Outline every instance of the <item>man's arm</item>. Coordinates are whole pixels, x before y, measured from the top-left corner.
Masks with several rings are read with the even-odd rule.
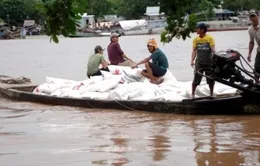
[[[251,55],[254,48],[254,36],[250,33],[250,29],[249,32],[250,39],[249,44],[249,48],[248,57],[247,58],[250,63],[251,60]]]
[[[250,63],[251,60],[252,55],[251,57],[251,55],[254,48],[254,41],[250,41],[249,44],[249,50],[248,57],[247,58]]]
[[[211,50],[212,54],[215,54],[216,53],[215,46],[211,46]]]
[[[102,68],[105,68],[103,69],[107,68],[108,64],[105,59],[103,55],[101,57],[101,62]]]
[[[149,62],[149,61],[151,58],[151,56],[150,56],[146,58],[134,65],[132,68],[137,68],[139,64],[140,65],[143,64],[147,62]]]
[[[196,37],[193,41],[193,50],[191,56],[191,66],[194,67],[194,61],[196,57],[197,53],[196,39]]]
[[[191,66],[194,67],[194,61],[196,57],[197,53],[196,54],[197,50],[194,46],[193,49],[191,57]]]
[[[104,69],[108,67],[108,64],[105,60],[101,62],[102,68],[104,68]]]
[[[214,54],[216,53],[215,46],[215,41],[213,37],[211,37],[209,42],[211,50],[211,53]]]

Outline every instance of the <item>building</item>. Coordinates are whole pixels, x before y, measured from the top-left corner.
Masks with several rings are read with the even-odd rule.
[[[229,20],[230,18],[231,17],[235,15],[235,12],[232,11],[227,9],[214,9],[214,10],[216,17],[217,20]]]
[[[147,22],[147,27],[148,29],[161,28],[165,28],[163,27],[167,26],[166,17],[165,19],[165,14],[164,12],[160,13],[160,7],[158,6],[153,6],[151,7],[147,7],[146,9],[145,18],[144,18]]]
[[[82,28],[83,29],[89,26],[90,25],[95,25],[95,20],[94,15],[89,15],[86,13],[84,13],[81,17],[80,24],[79,22],[80,28]]]

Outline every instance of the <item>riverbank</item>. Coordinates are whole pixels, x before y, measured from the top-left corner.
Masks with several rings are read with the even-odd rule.
[[[207,21],[203,23],[205,23],[209,26],[208,31],[227,31],[242,30],[246,30],[248,29],[250,25],[249,25],[245,23],[244,24],[238,23],[234,23],[234,22],[230,20],[227,20],[223,21]]]
[[[221,31],[219,32],[228,31],[240,31],[247,30],[249,27],[249,25],[243,24],[235,23],[230,20],[225,20],[227,21],[207,21],[203,23],[205,23],[209,26],[208,31],[211,32],[216,32]],[[153,30],[151,34],[150,34],[144,30],[131,31],[127,32],[124,33],[125,36],[131,36],[150,35],[154,35],[159,34],[165,29],[161,28],[155,28],[157,29]],[[26,39],[35,39],[50,38],[49,36],[45,35],[38,35],[32,36],[28,35],[27,34]],[[98,36],[93,36],[89,35],[85,34],[87,35],[74,35],[73,37],[77,38],[80,37],[88,38],[97,37],[102,37],[102,35]],[[66,38],[63,36],[57,36],[60,38]],[[15,40],[19,39],[21,38],[15,38]],[[11,40],[13,39],[9,39],[7,40]],[[1,39],[4,40],[6,39]]]

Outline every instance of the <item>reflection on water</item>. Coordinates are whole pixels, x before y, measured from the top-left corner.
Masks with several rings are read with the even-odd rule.
[[[70,166],[102,165],[125,166],[154,166],[175,165],[179,166],[206,165],[226,165],[230,166],[237,165],[255,166],[260,164],[259,150],[260,146],[260,116],[200,116],[159,114],[133,111],[131,112],[123,111],[75,108],[69,107],[51,106],[21,102],[12,102],[0,97],[0,163],[4,166],[55,166],[59,165]],[[42,39],[1,41],[0,64],[1,74],[16,76],[24,75],[31,78],[34,82],[39,83],[43,82],[46,76],[50,76],[82,80],[85,76],[86,61],[89,54],[97,43],[105,47],[110,39],[102,38],[68,39],[62,39],[59,45],[50,44],[48,38],[40,38]],[[189,66],[192,40],[188,39],[187,41],[175,40],[171,43],[165,45],[159,44],[169,57],[170,68],[178,80],[191,80],[193,71]],[[245,56],[247,52],[248,35],[246,31],[236,31],[238,32],[212,33],[215,38],[218,50],[229,48],[236,48]],[[153,37],[160,41],[158,36],[121,37],[120,42],[126,53],[134,59],[139,60],[147,56],[146,40]]]
[[[256,123],[246,124],[248,122],[252,122],[251,117],[239,117],[236,122],[232,119],[217,120],[215,119],[204,121],[198,125],[195,121],[192,125],[194,129],[194,140],[196,143],[194,150],[196,153],[197,164],[200,165],[260,165],[260,159],[258,149],[260,145],[259,142],[259,130],[255,137],[247,137],[252,134],[248,130],[247,132],[246,128],[255,128],[256,125],[259,125],[259,122],[256,122],[258,118],[254,119]],[[249,141],[252,144],[245,144]],[[245,155],[246,153],[252,155]],[[252,157],[256,155],[258,157]],[[203,127],[200,126],[203,125]]]
[[[4,99],[1,103],[0,122],[0,162],[5,165],[15,166],[16,165],[77,165],[81,166],[86,165],[111,165],[115,166],[138,165],[228,165],[260,165],[259,148],[260,150],[260,129],[256,126],[260,125],[259,116],[193,116],[161,114],[154,114],[143,112],[132,112],[108,110],[91,110],[79,108],[61,107],[55,107],[29,103],[7,102]],[[23,108],[18,111],[21,106]]]

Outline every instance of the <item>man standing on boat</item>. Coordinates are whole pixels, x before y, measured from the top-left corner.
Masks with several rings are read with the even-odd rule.
[[[249,14],[249,18],[252,23],[248,30],[250,38],[249,45],[249,51],[248,56],[247,58],[250,63],[251,59],[251,55],[254,48],[254,40],[255,40],[258,46],[257,49],[257,53],[255,58],[254,71],[257,84],[259,82],[260,70],[260,32],[259,17],[258,13],[254,11],[251,11]]]
[[[111,42],[108,46],[107,48],[109,60],[111,65],[127,66],[132,67],[134,63],[133,62],[130,58],[127,57],[121,49],[121,48],[118,42],[121,35],[117,33],[112,33],[110,37]]]
[[[195,67],[194,74],[194,78],[192,84],[192,98],[196,97],[195,96],[195,92],[198,85],[200,85],[202,78],[202,76],[198,74],[198,70],[199,70],[203,73],[205,72],[206,76],[210,73],[206,70],[202,71],[201,69],[212,68],[213,62],[213,58],[212,60],[213,55],[215,52],[215,42],[212,36],[206,34],[207,30],[207,25],[204,23],[199,23],[196,28],[196,31],[198,35],[193,41],[193,49],[191,59],[191,67]],[[210,96],[213,96],[214,84],[214,80],[208,79],[207,77],[207,84],[209,85],[210,91]],[[196,57],[196,62],[195,60]]]
[[[101,71],[99,70],[108,71],[109,73],[108,65],[107,67],[108,63],[105,60],[103,54],[104,49],[100,46],[98,46],[100,45],[96,46],[94,50],[95,54],[91,55],[89,58],[87,68],[87,75],[90,79],[90,76],[97,76],[102,75]],[[100,70],[99,67],[101,64],[102,66],[102,67]]]
[[[147,68],[141,72],[142,75],[150,79],[151,81],[151,83],[158,84],[162,83],[164,79],[160,78],[166,74],[168,67],[168,60],[165,54],[159,49],[157,44],[155,40],[154,39],[150,39],[147,44],[147,47],[151,55],[133,66],[132,68],[136,68],[141,64],[145,64],[145,68]],[[152,58],[152,62],[153,63],[149,62]]]

